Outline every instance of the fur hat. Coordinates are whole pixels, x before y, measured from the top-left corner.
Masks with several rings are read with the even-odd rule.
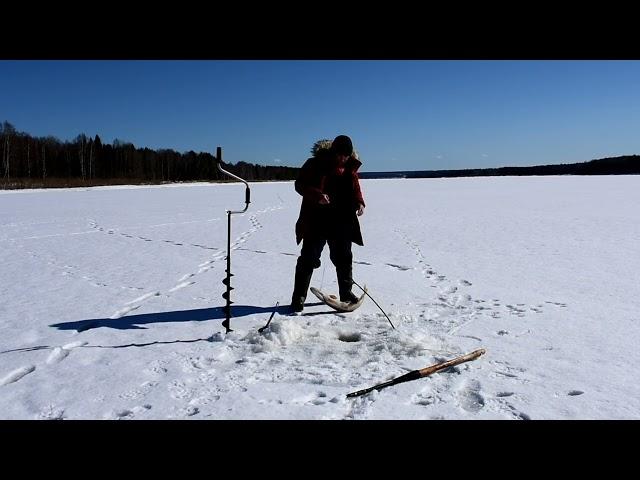
[[[322,154],[322,152],[327,152],[331,151],[332,140],[324,138],[326,139],[321,139],[315,142],[311,149],[312,156],[317,156]],[[358,150],[354,148],[351,157],[359,160],[359,155]]]

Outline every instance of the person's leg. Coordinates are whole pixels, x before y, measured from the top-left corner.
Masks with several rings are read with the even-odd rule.
[[[339,288],[340,300],[348,302],[355,302],[359,299],[352,293],[353,278],[352,280],[352,242],[350,237],[341,235],[328,240],[330,251],[330,258],[336,269],[337,279]]]
[[[318,268],[321,264],[320,259],[326,240],[318,238],[309,238],[303,240],[302,249],[297,261],[295,275],[294,290],[292,296],[291,308],[295,311],[302,311],[304,307],[304,303],[314,269]]]

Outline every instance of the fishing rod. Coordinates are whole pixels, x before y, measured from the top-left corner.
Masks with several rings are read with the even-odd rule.
[[[353,284],[354,284],[360,288],[376,305],[380,309],[387,319],[391,325],[395,331],[395,327],[391,321],[388,316],[382,308],[369,294],[366,289],[362,287],[357,283],[353,280],[352,279]]]

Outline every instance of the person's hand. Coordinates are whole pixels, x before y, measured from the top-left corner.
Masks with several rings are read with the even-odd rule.
[[[330,203],[329,196],[326,194],[322,194],[320,201],[319,199],[319,204],[324,205],[326,205]]]
[[[365,206],[361,204],[360,205],[356,213],[357,213],[357,216],[362,216],[364,212]]]

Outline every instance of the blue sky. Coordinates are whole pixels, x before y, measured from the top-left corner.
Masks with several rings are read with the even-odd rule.
[[[38,136],[52,135],[67,141],[81,133],[100,136],[106,144],[117,138],[143,147],[214,152],[217,145],[223,147],[225,161],[301,166],[315,140],[347,133],[363,159],[363,171],[427,170],[570,163],[611,156],[640,153],[640,61],[422,60],[355,60],[151,61],[134,60],[118,61],[29,61],[0,61],[0,121],[9,121],[19,130]]]

